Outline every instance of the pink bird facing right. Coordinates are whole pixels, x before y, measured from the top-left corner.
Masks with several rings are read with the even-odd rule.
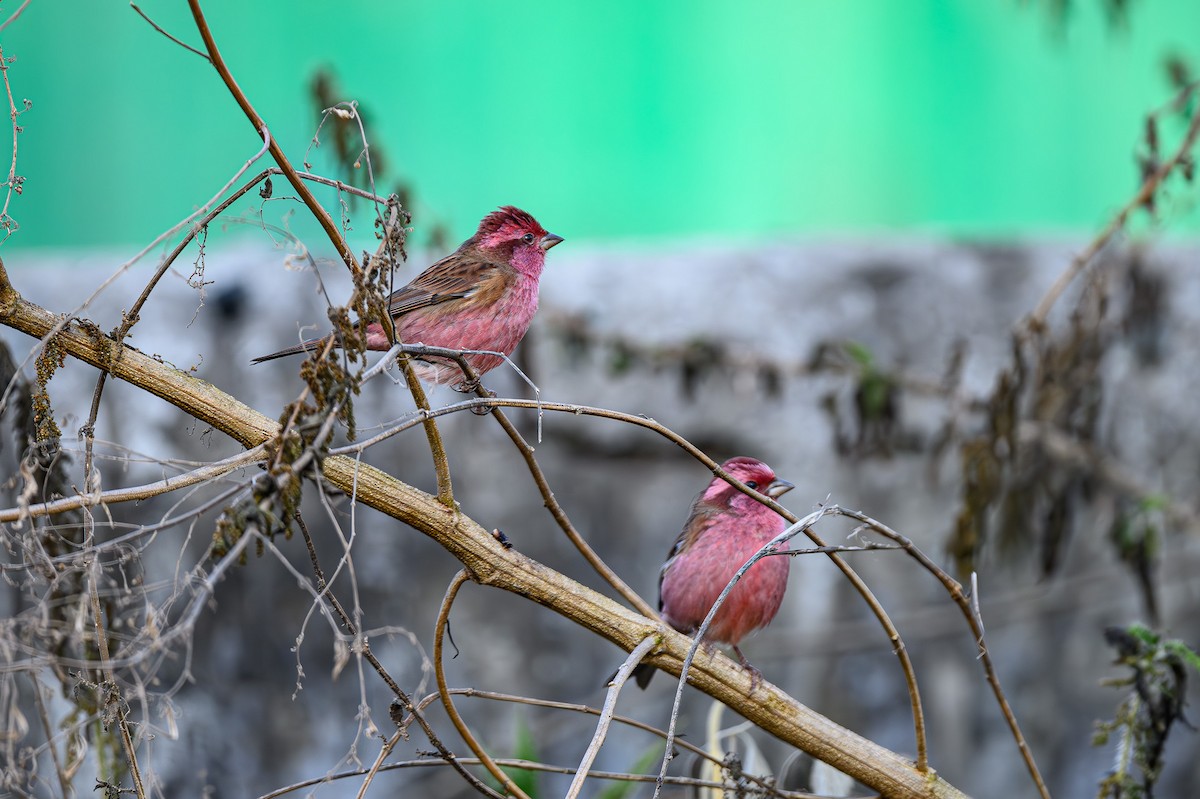
[[[492,351],[510,355],[527,332],[538,305],[538,289],[547,251],[564,239],[545,230],[531,215],[510,205],[484,216],[476,232],[453,253],[435,263],[387,299],[397,338],[402,342],[456,350]],[[461,371],[453,362],[432,357],[413,365],[419,378],[434,383],[447,383],[461,379]],[[254,363],[311,351],[326,343],[326,338],[309,340],[265,356],[254,358]],[[479,376],[504,362],[501,356],[476,352],[463,356]],[[366,327],[367,349],[386,351],[390,345],[382,327],[373,321]]]
[[[691,513],[660,572],[660,610],[665,621],[680,632],[691,635],[700,627],[716,600],[734,575],[760,548],[786,528],[787,522],[772,510],[716,476],[692,505]],[[742,577],[718,609],[704,641],[729,644],[743,665],[759,678],[758,670],[748,662],[737,645],[746,635],[771,623],[781,605],[789,575],[790,557],[772,555],[757,562]],[[767,497],[776,498],[795,487],[792,483],[777,478],[770,466],[749,457],[735,457],[722,464],[724,471]],[[641,664],[633,671],[639,686],[645,688],[656,669],[648,664]],[[786,551],[786,543],[778,548]]]

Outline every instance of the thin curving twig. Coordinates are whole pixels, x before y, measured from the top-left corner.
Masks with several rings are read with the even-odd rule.
[[[269,148],[272,156],[302,201],[320,225],[346,265],[356,271],[361,269],[356,258],[330,216],[301,179],[278,143],[272,139]],[[188,4],[210,60],[226,87],[256,130],[260,132],[267,128],[265,121],[257,112],[236,81],[221,55],[198,0],[188,0]]]
[[[182,41],[168,32],[156,23],[135,3],[130,3],[131,8],[158,32],[176,44],[212,63],[212,59],[204,52]]]
[[[1186,160],[1200,133],[1200,111],[1196,111],[1184,136],[1174,154],[1146,177],[1136,194],[1117,212],[1107,225],[1086,248],[1074,257],[1068,267],[1048,290],[1025,323],[1027,329],[1038,331],[1044,327],[1046,319],[1057,300],[1074,279],[1085,270],[1095,257],[1124,226],[1133,212],[1151,200],[1164,180]],[[1184,87],[1171,105],[1178,103],[1188,94],[1196,91],[1200,83],[1193,83]]]
[[[362,268],[333,219],[315,197],[276,141],[270,140],[269,145],[270,153],[306,207],[318,222],[352,274],[361,276]],[[188,4],[212,64],[239,106],[257,130],[266,130],[266,124],[239,86],[221,55],[198,0],[188,0]],[[441,439],[434,423],[430,421],[425,427],[431,450],[434,454],[438,483],[438,499],[449,507],[454,507],[448,468]],[[386,307],[381,307],[378,322],[389,342],[395,343],[395,329]],[[418,406],[427,405],[423,391],[405,363],[406,378]]]
[[[9,106],[13,140],[10,167],[6,184],[7,190],[3,206],[0,210],[0,225],[6,232],[0,243],[6,240],[17,228],[18,224],[7,214],[13,193],[21,194],[21,183],[16,174],[18,147],[18,136],[21,130],[17,123],[17,119],[20,114],[16,107],[8,77],[8,63],[0,46],[0,78],[2,78]],[[5,24],[5,26],[20,14],[24,7],[23,5]],[[25,103],[26,111],[30,107],[27,99]]]
[[[405,691],[403,691],[374,655],[367,641],[361,640],[360,651],[387,685],[402,706],[418,723],[440,757],[457,771],[472,787],[492,799],[503,799],[462,766],[459,758],[447,749],[418,708]],[[306,543],[317,582],[318,595],[326,597],[349,634],[355,637],[359,636],[358,628],[344,608],[330,590],[316,554],[315,546],[301,515],[297,513],[295,517]]]
[[[364,776],[370,769],[355,769],[321,776],[295,783],[262,795],[257,799],[276,799],[304,789],[327,784],[333,781]],[[494,760],[498,765],[511,768],[548,773],[568,775],[575,773],[572,768],[513,758],[502,758]],[[801,791],[784,790],[761,785],[757,787],[742,789],[746,795],[773,797],[780,799],[828,799],[827,796]],[[593,771],[592,776],[597,779],[635,783],[653,783],[656,776],[603,771]],[[420,768],[432,768],[445,766],[442,761],[429,759],[415,759],[383,765],[377,770],[381,772]],[[698,788],[724,788],[723,784],[696,778],[677,776],[669,776],[665,782],[675,786]],[[462,758],[461,763],[468,765],[482,765],[476,758]]]
[[[476,698],[555,709],[565,710],[589,715],[600,716],[600,709],[580,704],[555,701],[489,691],[472,688],[450,689],[450,694],[470,698]],[[668,739],[666,731],[629,717],[613,714],[613,721],[651,734],[664,740]],[[675,738],[674,746],[685,750],[699,758],[717,765],[722,765],[722,761],[713,757],[706,750],[681,738]],[[759,786],[765,795],[793,796],[793,792],[781,791],[767,779],[750,774],[744,774],[745,778]],[[420,707],[436,698],[438,694],[431,694],[419,703]]]
[[[600,714],[594,734],[581,760],[571,784],[564,799],[577,799],[589,774],[592,765],[606,736],[615,711],[617,700],[629,676],[644,657],[657,643],[656,636],[648,636],[633,649],[609,683],[603,708]]]
[[[751,490],[722,470],[716,462],[688,440],[655,420],[642,416],[596,407],[572,404],[482,396],[432,411],[436,415],[477,408],[496,407],[534,408],[543,410],[611,419],[652,430],[678,446],[737,489],[770,508],[792,524],[799,520],[793,513],[776,502]],[[819,548],[824,548],[830,558],[863,598],[885,631],[902,668],[911,704],[917,752],[917,769],[923,772],[928,770],[927,740],[923,712],[914,668],[903,640],[882,605],[854,569],[811,530],[805,529],[805,533]],[[532,454],[532,450],[507,419],[496,410],[496,416],[519,444],[553,515],[557,502],[552,507],[553,496]],[[455,351],[423,348],[428,353],[453,359]],[[331,454],[346,454],[359,451],[363,444],[331,450]],[[397,432],[420,422],[412,418],[394,428]],[[644,600],[634,606],[650,619],[658,617],[643,610]],[[608,566],[595,557],[606,571]],[[570,525],[563,512],[563,522]],[[381,434],[370,441],[381,440]]]
[[[6,20],[0,25],[0,33],[17,19],[31,2],[33,0],[25,0],[19,8]]]
[[[838,514],[858,521],[868,528],[895,542],[941,583],[963,615],[974,636],[979,652],[978,659],[982,665],[985,675],[1032,779],[1042,799],[1050,799],[1050,795],[1000,683],[985,642],[982,618],[977,606],[978,596],[975,592],[969,599],[959,583],[921,551],[911,540],[880,522],[858,511],[838,508]]]
[[[499,782],[510,795],[522,799],[531,799],[495,762],[471,732],[457,710],[450,695],[446,681],[442,659],[444,637],[450,610],[458,591],[463,584],[471,580],[469,573],[466,569],[461,569],[452,580],[444,596],[435,627],[433,661],[438,689],[438,694],[449,717],[465,742],[495,779]]]
[[[142,485],[105,491],[95,494],[82,494],[28,506],[0,510],[0,522],[14,522],[29,517],[47,516],[91,506],[143,500],[187,487],[207,482],[222,475],[260,460],[265,454],[265,445],[260,445],[230,457],[187,472]]]
[[[101,695],[98,700],[105,709],[111,706],[117,721],[120,737],[136,796],[140,799],[145,799],[145,791],[136,753],[136,748],[130,729],[126,707],[110,661],[108,640],[98,594],[97,560],[93,560],[89,571],[87,583],[96,642],[103,678],[97,681]]]

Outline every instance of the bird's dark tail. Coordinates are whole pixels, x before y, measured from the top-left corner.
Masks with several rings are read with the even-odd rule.
[[[254,358],[251,362],[255,364],[279,358],[313,351],[325,345],[330,337],[326,336],[321,338],[308,340],[296,345],[275,352],[267,355]]]
[[[639,688],[645,689],[657,671],[657,668],[647,663],[641,663],[634,668],[630,675],[634,677]]]
[[[635,667],[631,673],[640,689],[645,689],[658,669],[655,667],[646,663],[641,663]],[[616,671],[606,679],[606,685],[612,682],[616,675]]]

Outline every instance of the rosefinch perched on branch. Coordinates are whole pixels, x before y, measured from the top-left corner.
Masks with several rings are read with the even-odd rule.
[[[675,629],[689,635],[695,633],[732,577],[759,549],[787,527],[784,518],[717,476],[694,502],[689,517],[660,572],[660,610],[665,621]],[[759,561],[743,575],[719,608],[706,633],[705,641],[729,644],[743,665],[759,679],[759,672],[747,660],[737,645],[744,636],[770,623],[781,606],[789,572],[790,558],[770,556]],[[775,499],[795,487],[792,483],[778,479],[770,467],[754,458],[735,457],[721,465],[727,473],[764,495]],[[656,670],[648,664],[641,664],[633,671],[639,686],[645,688]],[[787,550],[786,542],[778,550]]]
[[[435,263],[387,299],[399,342],[458,350],[486,350],[510,355],[527,331],[538,304],[538,288],[547,250],[564,239],[545,230],[531,215],[510,205],[484,216],[476,232],[453,253]],[[419,378],[434,383],[449,383],[462,373],[453,362],[430,358],[430,362],[413,364]],[[468,353],[465,358],[479,376],[504,362],[499,355]],[[386,351],[390,345],[382,327],[373,321],[366,328],[367,350]],[[309,351],[323,344],[326,339],[315,339],[254,359],[254,363]]]

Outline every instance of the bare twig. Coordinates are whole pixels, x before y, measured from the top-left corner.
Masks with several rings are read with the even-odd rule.
[[[125,701],[116,680],[115,673],[111,665],[108,641],[97,588],[98,578],[97,570],[98,562],[93,560],[87,581],[93,625],[102,678],[95,681],[100,685],[101,703],[104,707],[112,707],[117,723],[131,778],[133,782],[135,795],[140,799],[145,799],[145,791],[137,758],[136,748],[130,729]]]
[[[175,259],[203,226],[197,225],[191,229],[169,257],[160,264],[158,269],[128,312],[124,314],[121,324],[114,333],[114,339],[121,343],[138,320],[141,309],[156,285]],[[89,419],[80,430],[85,439],[84,479],[85,491],[91,492],[93,485],[93,448],[95,427],[100,409],[100,403],[108,373],[104,369],[97,378],[89,413]],[[209,208],[249,169],[251,165],[265,154],[270,146],[270,133],[263,127],[262,132],[264,140],[263,148],[243,164],[241,168],[204,207],[188,219],[194,219],[200,214],[207,214]],[[241,195],[236,193],[211,212],[214,216],[226,208]],[[150,248],[153,243],[136,256],[135,261]],[[163,240],[162,235],[156,241]]]
[[[1075,256],[1068,267],[1048,290],[1025,323],[1027,328],[1036,331],[1043,327],[1050,312],[1057,300],[1074,279],[1087,268],[1095,257],[1125,226],[1131,214],[1151,200],[1164,180],[1186,160],[1200,133],[1200,111],[1194,115],[1186,132],[1174,154],[1146,177],[1138,191],[1114,216],[1107,225],[1085,249]],[[1190,84],[1179,93],[1181,97],[1196,89],[1197,84]]]
[[[70,784],[70,779],[63,769],[57,747],[54,743],[54,735],[42,692],[42,686],[36,675],[32,673],[27,673],[27,677],[31,685],[35,704],[46,735],[47,744],[62,793],[63,799],[67,799],[73,795]]]
[[[261,796],[257,799],[278,799],[292,793],[334,781],[366,775],[370,769],[358,769],[318,777],[291,784]],[[569,767],[557,766],[517,758],[501,758],[494,761],[500,766],[529,771],[568,775],[574,774],[575,770]],[[745,794],[751,796],[769,796],[781,799],[828,799],[823,796],[806,792],[784,790],[762,785],[744,789]],[[603,771],[592,771],[591,776],[596,779],[637,783],[652,783],[657,778],[653,775],[642,775]],[[430,759],[417,759],[383,765],[377,771],[384,772],[420,768],[432,768],[445,766],[442,761]],[[701,779],[678,776],[666,777],[666,784],[695,788],[724,788],[724,784]],[[466,765],[482,765],[477,758],[463,758],[459,761]]]
[[[176,44],[212,63],[212,59],[204,52],[182,41],[165,30],[156,23],[135,3],[131,2],[129,6],[158,32]]]
[[[469,688],[451,689],[450,694],[476,698],[563,710],[600,717],[602,710],[585,705],[548,700]],[[612,720],[624,725],[649,733],[665,741],[668,737],[666,731],[629,717],[614,714]],[[699,758],[720,766],[722,761],[714,757],[704,749],[681,738],[676,738],[673,746],[687,751]],[[767,794],[790,794],[777,788],[767,780],[751,774],[745,774],[746,779],[756,784]],[[422,700],[422,705],[439,695],[434,694]]]
[[[450,610],[458,591],[462,585],[471,579],[469,572],[463,569],[456,574],[447,589],[440,609],[435,627],[433,660],[439,695],[447,714],[465,742],[488,771],[504,788],[507,793],[520,799],[529,799],[528,795],[499,767],[471,732],[454,705],[446,682],[443,663],[443,643]]]
[[[436,422],[429,414],[430,406],[422,385],[408,359],[404,358],[400,362],[407,386],[419,410],[425,414],[422,423],[426,435],[434,465],[437,483],[437,500],[451,509],[456,507],[453,495],[452,482],[446,452]]]
[[[579,533],[555,497],[534,455],[534,451],[517,429],[499,409],[500,404],[491,402],[492,394],[481,382],[461,351],[422,345],[400,344],[399,348],[403,352],[418,356],[429,355],[454,361],[462,371],[465,385],[473,385],[482,402],[471,406],[482,408],[492,407],[492,414],[520,452],[541,494],[546,507],[571,542],[598,574],[636,609],[649,618],[657,618],[657,612],[616,574],[599,556]],[[422,408],[414,421],[424,424],[429,423],[438,412]],[[540,398],[519,407],[542,408]]]
[[[92,494],[81,494],[39,504],[0,510],[0,522],[14,522],[29,517],[47,516],[87,507],[133,501],[140,501],[184,488],[208,482],[217,477],[260,460],[266,448],[261,445],[220,461],[212,463],[198,469],[139,486],[110,490]]]
[[[603,561],[577,530],[554,495],[544,474],[534,455],[534,449],[526,441],[514,424],[497,408],[492,414],[520,452],[548,510],[571,542],[598,574],[641,613],[650,618],[657,618],[657,612]],[[538,402],[533,402],[532,407],[538,408]]]
[[[631,672],[657,643],[657,636],[648,636],[630,652],[628,656],[609,683],[604,705],[599,717],[594,734],[581,760],[571,784],[566,794],[566,799],[576,799],[583,787],[593,763],[606,736],[615,711],[617,699]]]
[[[31,2],[31,0],[25,0],[11,16],[0,25],[0,33],[17,19]]]
[[[487,396],[468,400],[431,412],[438,415],[474,408],[499,407],[535,408],[548,411],[607,418],[652,430],[678,446],[730,484],[773,510],[789,522],[797,523],[797,517],[778,503],[751,490],[724,472],[716,462],[689,441],[653,419],[606,409],[580,405],[518,399],[503,399]],[[867,603],[887,634],[900,663],[907,685],[914,721],[918,769],[923,771],[928,768],[925,726],[915,672],[903,641],[882,605],[862,579],[839,555],[811,530],[805,529],[805,533],[819,548],[823,548]],[[528,445],[508,420],[497,411],[494,413],[519,446],[552,513],[556,507],[562,515],[561,525],[571,525],[556,503]],[[382,434],[365,443],[332,451],[339,454],[355,451],[386,436]],[[647,618],[657,618],[657,614],[646,613],[644,599],[634,604]],[[418,419],[409,419],[392,429],[418,424]],[[447,350],[435,354],[453,357],[453,351]]]
[[[317,582],[317,591],[320,596],[326,597],[349,634],[357,639],[359,651],[381,677],[395,696],[402,707],[416,719],[422,730],[441,758],[455,769],[470,785],[481,793],[494,799],[502,799],[462,766],[459,758],[447,749],[419,709],[399,686],[371,651],[368,642],[361,638],[357,625],[330,590],[317,557],[315,547],[301,516],[297,514],[296,519],[306,543]]]
[[[278,143],[272,140],[269,145],[272,156],[305,205],[324,230],[327,236],[347,266],[356,271],[361,269],[352,251],[330,216],[301,179]],[[252,124],[255,130],[261,132],[267,128],[265,121],[254,108],[236,81],[221,55],[198,0],[188,0],[188,4],[210,60],[229,91]]]
[[[904,550],[941,583],[963,615],[974,637],[978,650],[978,658],[1004,718],[1017,745],[1029,773],[1042,799],[1051,799],[1048,790],[1001,686],[985,642],[982,618],[977,606],[978,596],[967,597],[960,584],[922,552],[911,540],[861,512],[839,508],[838,514],[858,521],[870,529],[899,544]]]
[[[16,123],[20,113],[16,107],[8,77],[8,62],[4,55],[2,46],[0,49],[0,78],[3,82],[10,110],[10,117],[12,132],[12,154],[8,176],[6,183],[7,190],[3,206],[0,210],[0,226],[5,230],[4,237],[0,243],[6,240],[18,227],[15,221],[7,214],[14,193],[21,194],[21,183],[22,179],[18,179],[16,172],[20,126]],[[23,5],[0,29],[1,30],[17,17],[24,9]],[[30,102],[26,100],[25,105],[27,110]]]

